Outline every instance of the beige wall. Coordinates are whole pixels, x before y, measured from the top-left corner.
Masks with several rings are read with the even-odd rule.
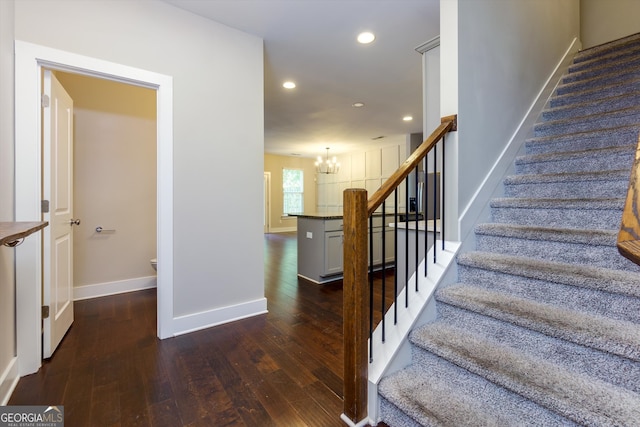
[[[620,38],[629,35],[640,32],[640,1],[636,0],[581,0],[580,5],[581,31],[581,39],[584,49]]]
[[[14,62],[13,53],[13,24],[14,4],[13,0],[0,0],[0,221],[12,221],[14,217],[14,186],[13,181],[14,165],[13,161],[14,127],[14,113],[13,107],[14,98],[13,87]],[[3,373],[7,373],[16,353],[15,338],[15,298],[14,249],[2,246],[0,250],[0,404],[4,404],[9,385],[13,378],[9,377],[3,377]]]
[[[407,157],[408,135],[396,135],[387,137],[381,142],[369,144],[365,149],[353,151],[336,156],[341,166],[339,174],[317,175],[317,192],[316,211],[330,213],[334,212],[343,213],[343,192],[349,188],[363,188],[367,190],[369,198],[397,169]],[[385,207],[387,211],[394,211],[393,197],[389,197]],[[400,210],[404,210],[404,189],[400,187]]]
[[[156,275],[148,260],[156,256],[156,96],[155,90],[84,76],[57,72],[58,78],[74,101],[74,215],[83,222],[74,231],[74,286],[78,287],[132,279]],[[99,226],[117,231],[98,233],[94,230]]]
[[[271,173],[271,202],[270,217],[271,223],[270,232],[277,232],[292,231],[296,230],[297,220],[292,217],[283,217],[282,172],[283,168],[294,169],[302,169],[304,172],[304,207],[306,212],[314,212],[316,201],[316,187],[314,159],[289,156],[283,156],[268,154],[264,154],[264,171]]]

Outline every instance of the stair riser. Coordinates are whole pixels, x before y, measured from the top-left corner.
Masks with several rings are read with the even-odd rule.
[[[636,78],[637,79],[631,79],[614,85],[601,88],[596,88],[587,91],[567,94],[560,96],[556,96],[550,100],[549,105],[552,108],[577,104],[588,102],[596,102],[604,98],[609,97],[622,95],[640,90],[640,79]]]
[[[476,234],[476,240],[477,250],[505,254],[515,254],[536,259],[579,264],[637,272],[640,272],[640,266],[628,260],[619,254],[615,244],[615,237],[609,246],[597,246],[579,243],[559,242],[540,240],[534,240],[497,236]]]
[[[613,229],[619,228],[623,209],[599,210],[561,209],[507,208],[492,208],[492,220],[497,223],[518,224],[523,225],[555,227],[576,228]]]
[[[569,182],[539,183],[515,184],[504,186],[505,197],[512,197],[527,198],[531,197],[550,198],[556,197],[561,198],[583,198],[592,197],[599,198],[622,197],[625,195],[629,184],[628,179],[614,181],[591,181]]]
[[[587,155],[574,158],[543,161],[535,162],[518,162],[515,166],[516,173],[521,174],[534,174],[561,173],[566,171],[579,172],[593,172],[626,169],[631,170],[634,158],[634,153],[625,151],[615,151],[611,153],[599,153],[591,155]]]
[[[593,63],[587,68],[580,71],[570,71],[568,75],[562,78],[562,84],[567,84],[597,77],[603,75],[619,72],[621,68],[629,70],[632,67],[636,67],[640,66],[640,50],[630,52],[622,58],[609,59],[599,63]]]
[[[594,131],[606,128],[614,128],[620,126],[635,125],[640,124],[640,111],[636,110],[627,112],[627,111],[603,115],[598,115],[580,119],[557,122],[544,122],[534,127],[534,137],[544,137],[568,134],[579,132],[585,132]]]
[[[529,352],[550,361],[561,364],[567,364],[570,369],[611,383],[635,392],[640,392],[640,383],[634,379],[640,377],[640,365],[624,358],[613,357],[600,351],[591,351],[586,347],[566,341],[544,335],[534,331],[447,304],[442,303],[437,306],[440,319],[452,325],[503,343],[510,347]],[[419,341],[412,335],[414,362],[420,363],[425,350],[421,348]],[[573,358],[567,358],[566,354],[571,354]]]
[[[553,137],[549,139],[545,139],[543,143],[535,139],[528,140],[525,145],[526,153],[534,155],[537,154],[545,154],[593,149],[634,145],[638,144],[638,138],[640,130],[640,126],[636,127],[632,127],[620,128],[595,132],[587,134],[583,134],[567,136]]]
[[[626,81],[630,79],[637,79],[640,75],[640,70],[631,70],[622,72],[606,75],[583,81],[580,81],[558,86],[556,92],[559,95],[564,95],[578,92],[592,89],[597,86],[610,85],[618,84]]]
[[[584,116],[608,113],[621,109],[640,105],[640,92],[626,96],[607,99],[600,102],[583,104],[570,108],[565,108],[553,110],[546,110],[542,115],[542,120],[546,121],[561,120],[572,118],[576,118]]]

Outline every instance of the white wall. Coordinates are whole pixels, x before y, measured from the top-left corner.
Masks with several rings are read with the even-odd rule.
[[[13,23],[14,7],[14,0],[1,0],[0,5],[0,221],[14,221],[14,165],[13,161],[14,127],[14,103],[13,80],[14,73],[13,36],[14,27]],[[14,250],[0,245],[0,405],[6,404],[8,394],[13,382],[17,376],[17,367],[12,369],[15,363],[15,314],[14,310],[15,294]]]
[[[74,101],[74,215],[82,221],[79,227],[74,227],[74,284],[77,298],[104,294],[108,291],[131,290],[133,284],[154,283],[155,272],[148,261],[156,256],[156,138],[156,90],[75,74],[56,72],[57,77]],[[116,231],[97,233],[96,226]]]
[[[441,7],[451,11],[451,24],[441,21],[441,28],[457,27],[457,58],[451,58],[446,46],[445,33],[441,35],[443,67],[451,67],[457,62],[458,81],[456,90],[447,89],[458,99],[458,203],[461,214],[473,200],[474,195],[509,142],[534,101],[574,39],[579,38],[579,0],[538,0],[534,1],[524,0],[505,1],[501,0],[441,0]],[[457,3],[457,20],[453,11],[452,3]],[[442,115],[456,113],[443,108]],[[443,92],[441,96],[445,101],[451,95]],[[450,70],[443,68],[442,75],[446,77]]]
[[[379,142],[370,144],[365,149],[342,154],[335,157],[341,166],[339,174],[316,174],[316,192],[317,198],[315,211],[321,213],[335,213],[342,214],[343,208],[343,194],[345,189],[352,188],[363,188],[367,190],[369,198],[391,174],[397,170],[407,157],[408,136],[402,135],[390,136]],[[404,189],[400,188],[400,203],[399,210],[404,210]],[[393,211],[393,194],[387,201],[386,210]],[[304,209],[308,212],[313,212],[313,209]]]
[[[157,1],[112,1],[35,0],[16,2],[15,39],[173,76],[174,174],[174,315],[195,328],[203,326],[221,310],[263,300],[264,291],[262,220],[263,120],[263,53],[261,39],[229,28]],[[231,320],[238,311],[225,311],[224,319]],[[242,200],[243,209],[234,209]],[[264,300],[259,306],[267,308]]]
[[[587,48],[640,32],[640,1],[636,0],[580,0],[581,28],[581,37],[584,48]]]

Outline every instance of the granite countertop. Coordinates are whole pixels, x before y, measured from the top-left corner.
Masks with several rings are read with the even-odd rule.
[[[288,216],[292,216],[304,218],[319,219],[342,219],[343,215],[342,212],[303,212],[305,213],[288,214]]]
[[[331,211],[329,212],[315,212],[293,213],[288,214],[288,216],[304,218],[317,219],[342,219],[344,214],[340,211]],[[376,212],[372,215],[375,217],[380,217],[383,215],[382,212]],[[393,218],[393,212],[387,212],[386,217],[390,219]],[[415,221],[415,213],[410,213],[410,220]],[[398,214],[403,217],[406,214],[402,213]],[[419,219],[422,219],[422,214],[419,214]]]

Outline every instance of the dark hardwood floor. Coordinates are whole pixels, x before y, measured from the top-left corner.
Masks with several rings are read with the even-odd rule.
[[[66,426],[317,426],[341,426],[343,361],[342,336],[342,281],[320,286],[297,278],[296,234],[265,234],[265,294],[268,300],[268,314],[234,322],[162,341],[156,338],[156,302],[155,289],[75,302],[75,323],[52,358],[44,363],[38,373],[21,378],[10,400],[9,405],[64,405]]]

